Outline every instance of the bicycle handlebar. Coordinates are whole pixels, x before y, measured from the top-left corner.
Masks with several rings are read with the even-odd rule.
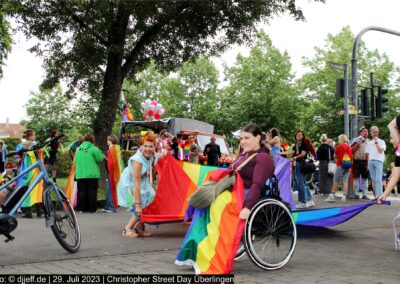
[[[51,142],[55,140],[57,140],[65,136],[63,135],[58,135],[43,143],[40,143],[36,144],[29,148],[23,149],[18,150],[20,151],[10,152],[6,155],[6,157],[10,157],[16,155],[22,156],[23,153],[31,151],[36,151],[43,148]]]

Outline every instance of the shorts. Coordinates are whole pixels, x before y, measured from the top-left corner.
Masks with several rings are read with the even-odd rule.
[[[363,179],[367,179],[368,177],[368,167],[367,160],[354,160],[353,163],[353,169],[352,167],[353,173],[353,178],[355,179],[359,178],[360,174]]]
[[[341,183],[344,181],[346,181],[347,182],[349,177],[350,171],[349,169],[344,169],[339,166],[337,166],[334,176],[334,182]]]

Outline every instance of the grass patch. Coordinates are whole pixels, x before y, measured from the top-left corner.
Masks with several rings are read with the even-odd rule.
[[[57,178],[57,184],[61,190],[62,189],[65,193],[65,190],[67,182],[67,178],[66,177],[64,178]],[[100,200],[105,200],[105,188],[99,187],[98,192],[97,199]]]

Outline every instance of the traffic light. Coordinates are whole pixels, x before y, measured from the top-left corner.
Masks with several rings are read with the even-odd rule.
[[[388,89],[384,88],[383,88],[380,86],[378,86],[378,92],[376,100],[376,117],[380,118],[389,110],[387,106],[384,105],[387,103],[388,103],[388,98],[385,96],[384,95],[388,93]]]
[[[361,105],[362,115],[365,116],[369,116],[369,106],[368,97],[369,89],[367,88],[365,88],[361,90]]]

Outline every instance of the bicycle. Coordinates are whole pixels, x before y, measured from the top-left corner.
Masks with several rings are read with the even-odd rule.
[[[245,226],[243,237],[235,256],[235,260],[240,259],[243,255],[247,253],[251,261],[260,268],[267,270],[275,270],[280,268],[289,262],[294,252],[297,241],[297,228],[291,213],[290,205],[282,201],[280,197],[277,178],[274,176],[267,182],[263,197],[252,209]]]
[[[61,246],[70,253],[74,253],[78,251],[81,243],[81,237],[79,225],[74,210],[65,194],[49,177],[43,163],[39,157],[38,151],[47,145],[55,139],[60,139],[63,135],[55,137],[44,143],[35,145],[27,149],[22,149],[16,152],[10,153],[6,156],[21,155],[32,150],[36,158],[36,162],[24,170],[13,177],[4,184],[0,186],[0,190],[8,188],[16,183],[20,178],[24,177],[32,171],[39,167],[40,172],[29,186],[21,186],[15,189],[11,189],[3,205],[1,205],[2,211],[0,214],[0,234],[6,237],[6,243],[15,239],[10,233],[16,229],[18,225],[17,219],[15,217],[16,212],[23,202],[29,195],[38,183],[42,180],[44,181],[43,192],[43,204],[45,216],[45,221],[46,227],[50,227],[55,237]]]

